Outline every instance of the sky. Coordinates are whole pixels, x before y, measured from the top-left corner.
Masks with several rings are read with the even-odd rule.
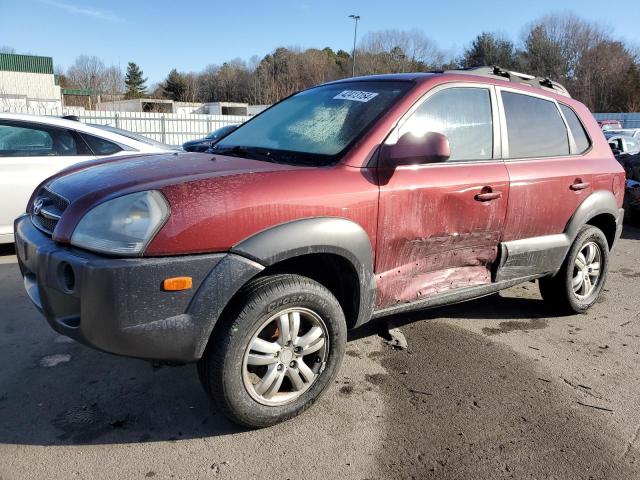
[[[386,1],[292,0],[234,1],[174,0],[0,0],[0,45],[14,48],[17,53],[28,53],[53,57],[54,64],[65,69],[81,54],[96,55],[108,65],[119,65],[124,69],[128,61],[134,61],[140,65],[151,84],[162,81],[173,67],[181,71],[201,71],[204,67],[236,58],[248,59],[254,55],[263,56],[280,46],[331,48],[351,51],[354,31],[349,14],[359,14],[358,38],[367,32],[388,29],[421,29],[443,50],[458,55],[482,31],[500,32],[515,41],[519,40],[524,27],[539,16],[549,13],[570,11],[590,20],[602,22],[615,36],[637,45],[640,41],[640,9],[627,9],[625,16],[607,8],[601,0],[540,0],[532,1],[469,0],[438,2],[427,0]]]

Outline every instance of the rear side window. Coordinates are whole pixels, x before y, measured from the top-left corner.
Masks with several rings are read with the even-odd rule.
[[[559,105],[566,119],[576,144],[576,150],[575,154],[580,154],[586,151],[590,147],[590,142],[583,125],[582,124],[577,115],[571,108],[563,104]]]
[[[422,136],[429,132],[436,132],[447,136],[450,145],[451,155],[448,161],[492,159],[493,155],[493,132],[491,102],[489,90],[482,88],[453,87],[438,92],[429,97],[411,116],[400,128],[399,136],[409,132],[417,136]]]
[[[45,156],[74,156],[79,154],[74,137],[65,129],[34,124],[7,122],[0,122],[0,157],[22,157]]]
[[[111,155],[123,150],[120,146],[115,143],[109,141],[95,136],[84,133],[80,133],[82,137],[89,146],[96,156],[100,156],[107,155]]]
[[[531,96],[503,91],[501,92],[505,113],[508,133],[509,153],[509,158],[531,158],[569,155],[569,142],[566,127],[554,102]]]

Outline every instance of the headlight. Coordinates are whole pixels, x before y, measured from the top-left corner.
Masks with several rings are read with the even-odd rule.
[[[111,254],[130,255],[137,255],[141,253],[167,219],[170,213],[169,205],[163,195],[157,191],[146,191],[131,194],[110,200],[97,206],[88,212],[76,226],[71,239],[71,244],[89,250]]]

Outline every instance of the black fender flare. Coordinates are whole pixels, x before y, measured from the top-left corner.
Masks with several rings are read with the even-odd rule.
[[[616,199],[612,192],[608,190],[597,190],[582,201],[570,219],[565,229],[565,233],[569,240],[569,246],[573,243],[580,229],[592,219],[597,216],[603,214],[610,214],[614,219],[618,227],[621,227],[620,214]]]
[[[267,267],[288,259],[303,255],[319,253],[329,253],[343,257],[351,264],[358,277],[359,285],[359,300],[357,318],[354,326],[361,325],[370,319],[374,307],[376,286],[373,268],[372,246],[368,234],[359,224],[347,219],[336,217],[313,217],[280,224],[252,235],[233,246],[231,252],[251,259]]]

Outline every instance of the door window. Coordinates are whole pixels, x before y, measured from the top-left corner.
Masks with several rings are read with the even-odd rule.
[[[78,154],[76,142],[74,138],[67,130],[43,125],[19,124],[11,122],[0,122],[0,157],[55,156],[73,156]]]
[[[491,159],[493,155],[493,128],[490,91],[485,88],[452,87],[438,92],[429,97],[407,120],[401,127],[399,131],[400,136],[408,132],[420,137],[429,132],[436,132],[447,136],[450,145],[451,155],[448,161],[475,160]]]
[[[584,153],[590,146],[590,142],[585,130],[576,113],[569,107],[563,104],[559,105],[566,119],[573,136],[576,146],[576,152],[572,153],[579,154]]]
[[[555,102],[528,95],[503,91],[501,94],[505,112],[508,134],[509,158],[531,158],[569,155],[569,143],[567,130]]]

